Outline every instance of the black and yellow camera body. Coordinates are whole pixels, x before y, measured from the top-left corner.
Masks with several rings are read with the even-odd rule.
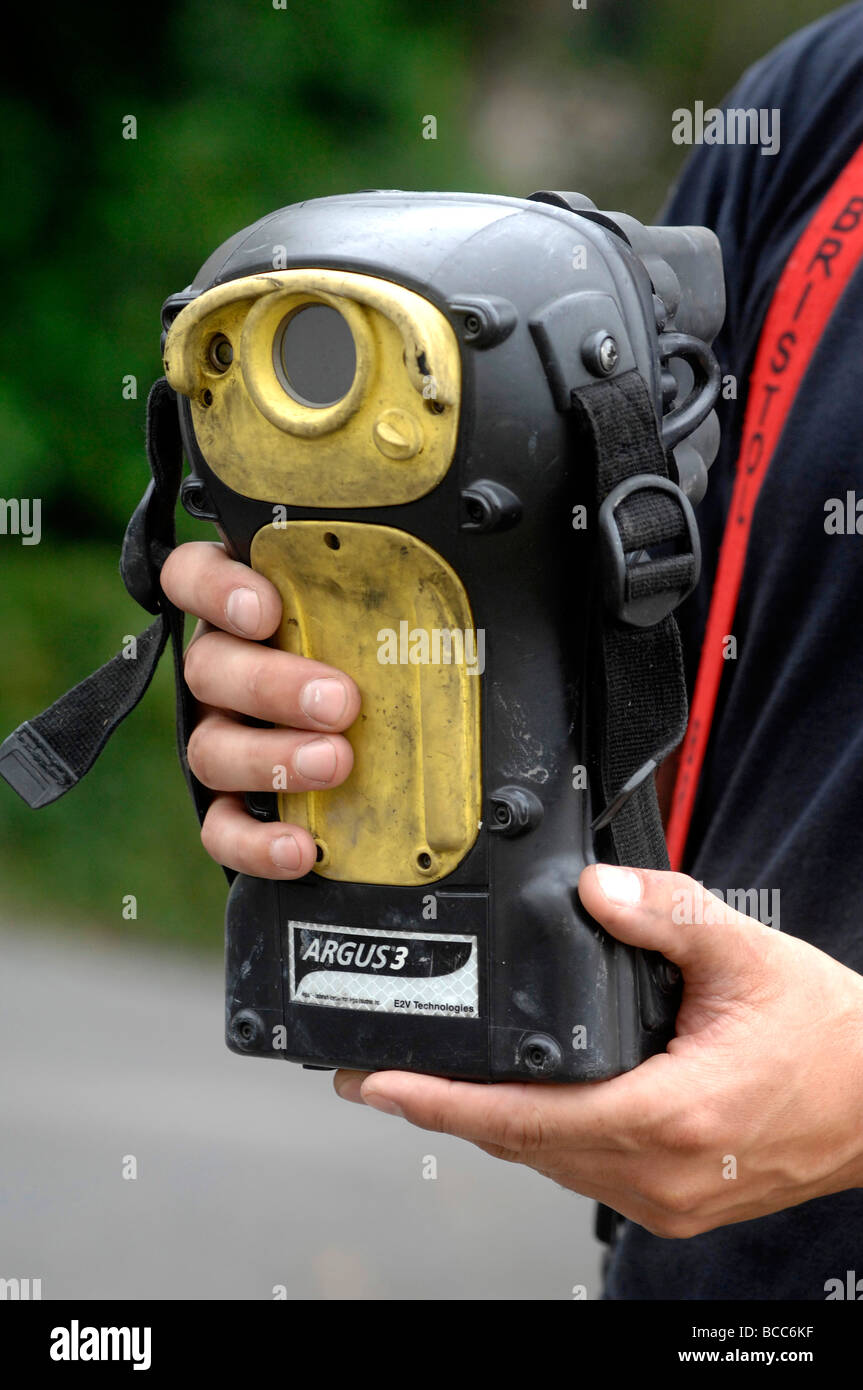
[[[192,284],[163,305],[164,378],[149,392],[147,450],[152,480],[127,529],[120,568],[128,591],[156,619],[138,639],[134,663],[120,653],[0,745],[0,773],[33,808],[51,803],[78,782],[145,691],[169,639],[175,655],[180,759],[200,818],[210,795],[191,773],[185,751],[196,711],[182,672],[183,617],[162,592],[159,571],[173,545],[177,492],[191,515],[216,524],[230,552],[272,580],[283,600],[276,645],[347,671],[361,688],[362,713],[349,731],[355,766],[341,788],[292,794],[274,767],[273,793],[246,797],[252,815],[306,826],[318,846],[316,868],[299,882],[233,876],[227,912],[227,1042],[236,1051],[323,1067],[402,1068],[476,1079],[594,1080],[615,1075],[663,1048],[673,1031],[680,984],[667,960],[615,942],[583,911],[576,886],[584,865],[597,860],[661,867],[668,865],[652,774],[686,729],[685,681],[673,610],[696,584],[700,558],[694,510],[717,446],[718,365],[709,348],[724,315],[719,242],[704,228],[646,227],[574,193],[542,193],[526,199],[455,193],[372,191],[291,205],[238,232],[209,258]]]
[[[362,690],[362,713],[350,732],[355,768],[340,789],[248,797],[251,812],[307,826],[319,847],[315,871],[297,883],[235,878],[227,912],[227,1038],[233,1050],[320,1066],[397,1067],[479,1079],[590,1080],[618,1074],[664,1046],[673,1027],[677,988],[667,963],[614,942],[583,911],[576,887],[581,868],[598,857],[616,859],[615,817],[636,814],[627,842],[647,864],[658,860],[652,766],[682,733],[680,705],[629,769],[615,750],[628,737],[609,701],[610,644],[623,634],[612,677],[618,682],[641,661],[637,644],[663,623],[697,578],[697,541],[688,493],[698,495],[711,454],[717,370],[707,346],[722,321],[722,275],[714,237],[702,229],[647,229],[572,195],[534,195],[534,199],[379,191],[316,200],[283,209],[230,239],[163,309],[165,374],[177,397],[189,473],[182,490],[188,511],[217,525],[231,553],[271,579],[284,601],[276,645],[348,671]],[[597,462],[595,406],[644,433],[670,470],[663,479],[629,464],[608,505],[608,460]],[[638,534],[639,516],[659,507],[669,532]]]

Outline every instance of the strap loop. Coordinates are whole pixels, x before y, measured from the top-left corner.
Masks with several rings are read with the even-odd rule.
[[[598,518],[605,603],[617,620],[638,627],[651,627],[668,616],[695,589],[700,569],[700,544],[697,523],[690,501],[672,480],[655,474],[638,474],[622,480],[601,502]],[[643,554],[650,545],[660,545],[676,539],[685,539],[688,548],[674,555],[658,557]]]

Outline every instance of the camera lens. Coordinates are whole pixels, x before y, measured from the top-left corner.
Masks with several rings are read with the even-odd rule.
[[[346,321],[338,311],[325,304],[313,303],[300,309],[291,316],[276,334],[274,357],[277,374],[288,392],[300,403],[315,408],[322,408],[340,401],[351,387],[356,372],[356,352],[352,333]]]

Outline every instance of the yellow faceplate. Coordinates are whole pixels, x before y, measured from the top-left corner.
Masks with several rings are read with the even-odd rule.
[[[251,547],[252,566],[275,584],[283,601],[283,621],[273,640],[278,647],[334,665],[354,677],[362,694],[362,712],[348,733],[354,752],[354,768],[343,787],[317,792],[279,794],[280,818],[309,829],[321,849],[317,872],[328,878],[361,883],[415,885],[436,880],[455,869],[477,837],[480,814],[480,661],[471,661],[381,662],[380,655],[423,655],[422,631],[428,635],[428,653],[442,658],[448,647],[434,633],[475,633],[468,597],[456,573],[434,550],[408,533],[392,528],[355,522],[294,521],[268,526],[256,534]],[[468,643],[462,650],[470,657],[477,650]]]
[[[377,277],[338,270],[294,269],[239,278],[205,292],[182,309],[166,335],[164,370],[172,387],[190,399],[195,435],[209,467],[227,485],[244,496],[277,504],[348,508],[402,504],[426,495],[442,478],[451,464],[457,436],[461,375],[460,353],[454,331],[442,312],[420,295]],[[337,403],[316,408],[292,396],[277,372],[273,348],[288,317],[311,304],[325,304],[341,313],[352,333],[357,367],[348,392]],[[226,367],[213,359],[212,346],[222,336],[228,339],[234,358]]]

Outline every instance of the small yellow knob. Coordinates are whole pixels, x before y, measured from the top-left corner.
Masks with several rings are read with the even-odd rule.
[[[388,409],[379,416],[373,428],[373,439],[378,450],[386,457],[397,460],[404,460],[414,456],[422,449],[423,437],[421,426],[412,415],[402,409]]]

